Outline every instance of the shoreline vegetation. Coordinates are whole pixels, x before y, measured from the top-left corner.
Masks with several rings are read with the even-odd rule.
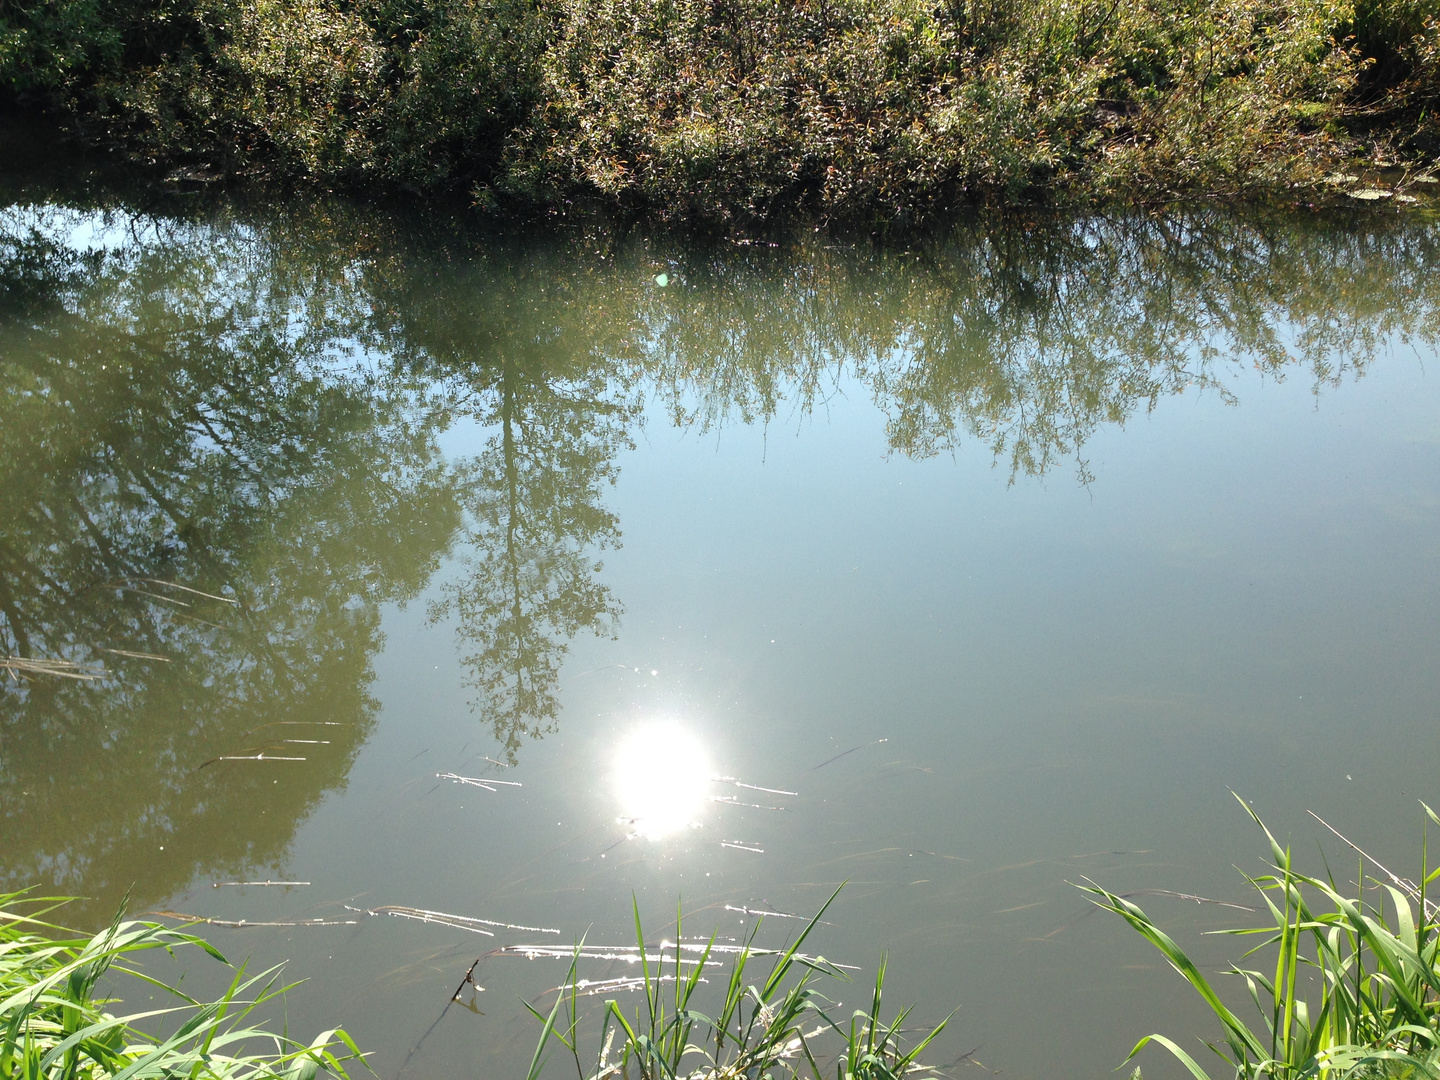
[[[949,1016],[925,1032],[903,1027],[913,1010],[904,1008],[887,1023],[881,1018],[886,962],[881,956],[867,1008],[844,1011],[818,988],[821,982],[849,983],[849,975],[822,956],[806,955],[801,947],[840,892],[838,888],[788,946],[777,951],[754,945],[758,922],[739,945],[682,937],[680,915],[674,925],[676,940],[647,945],[637,905],[634,909],[636,947],[618,952],[636,960],[639,974],[596,980],[581,978],[578,966],[598,952],[578,940],[563,984],[541,996],[554,999],[547,1015],[524,1002],[541,1026],[525,1080],[540,1080],[548,1060],[573,1061],[579,1080],[674,1080],[678,1077],[741,1080],[757,1076],[850,1080],[923,1080],[937,1072],[917,1060],[949,1023]],[[156,949],[197,948],[224,965],[227,960],[205,939],[157,923],[125,920],[123,911],[103,930],[87,938],[44,919],[68,901],[19,893],[0,894],[0,1077],[30,1080],[167,1080],[180,1076],[218,1080],[344,1080],[372,1070],[349,1033],[336,1027],[307,1044],[269,1031],[251,1015],[272,1010],[291,986],[281,986],[278,967],[252,976],[241,965],[222,997],[200,1001],[144,970],[137,955]],[[170,1004],[118,1016],[111,1010],[124,1002],[105,993],[114,974],[161,992]],[[582,1042],[582,1022],[594,1019],[580,1002],[605,993],[593,1050]],[[719,1002],[700,1001],[715,969],[728,970]],[[615,994],[641,1000],[628,1017]],[[473,963],[451,1001],[457,1001],[483,956]],[[768,973],[750,974],[752,963],[770,958]],[[172,1029],[167,1036],[146,1033],[156,1026]],[[617,953],[606,949],[597,954],[612,961]],[[704,1003],[713,1016],[696,1011]]]
[[[529,215],[584,205],[645,219],[716,229],[759,228],[791,218],[880,230],[925,226],[975,205],[1166,203],[1202,197],[1304,201],[1338,193],[1379,200],[1432,190],[1440,139],[1440,3],[1432,0],[593,0],[13,0],[0,7],[0,110],[61,118],[83,142],[121,150],[128,161],[199,181],[245,176],[369,193],[423,193]]]
[[[278,967],[250,976],[241,965],[222,997],[204,1003],[145,973],[137,958],[145,952],[193,947],[224,964],[223,956],[206,940],[153,923],[123,921],[123,912],[106,929],[87,937],[45,920],[65,900],[0,893],[0,1077],[33,1080],[143,1080],[184,1077],[218,1080],[312,1080],[322,1074],[347,1080],[346,1063],[364,1059],[349,1035],[338,1028],[323,1033],[307,1045],[253,1023],[252,1014],[284,996]],[[109,1009],[120,1002],[103,994],[114,974],[162,992],[162,1005],[118,1017]],[[169,1028],[169,1035],[151,1034],[156,1027]]]

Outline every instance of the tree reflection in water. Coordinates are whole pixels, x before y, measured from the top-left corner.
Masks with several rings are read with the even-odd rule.
[[[1317,392],[1367,365],[1388,340],[1437,339],[1436,230],[1397,218],[1239,217],[1225,213],[979,225],[909,251],[685,247],[591,233],[511,244],[422,229],[411,236],[357,208],[320,203],[241,225],[222,208],[204,219],[13,208],[0,226],[0,650],[107,664],[104,681],[14,681],[0,693],[0,888],[38,882],[93,897],[92,915],[106,916],[135,880],[140,903],[176,892],[199,874],[232,876],[281,863],[300,820],[340,784],[375,720],[369,689],[383,605],[418,597],[451,550],[459,557],[433,594],[432,618],[454,628],[477,711],[510,759],[559,720],[558,673],[575,634],[613,632],[622,607],[602,580],[600,554],[620,542],[620,524],[603,499],[633,433],[659,402],[673,422],[703,428],[803,414],[837,391],[868,393],[886,416],[890,451],[918,457],[979,442],[1016,476],[1072,467],[1085,480],[1088,438],[1190,387],[1228,394],[1236,364],[1309,379]],[[436,438],[461,419],[482,433],[474,456],[446,460]],[[307,758],[302,762],[202,762],[248,752]]]
[[[424,370],[486,435],[483,450],[455,467],[466,511],[460,574],[446,581],[430,612],[435,622],[454,620],[476,711],[488,720],[501,749],[512,764],[523,741],[553,730],[561,706],[555,690],[569,641],[581,632],[610,633],[622,607],[600,579],[599,552],[620,542],[619,522],[601,500],[618,475],[616,460],[640,414],[632,383],[642,368],[643,310],[616,279],[597,278],[544,250],[527,253],[479,253],[448,269],[420,259],[398,289],[383,294],[387,323],[394,328],[390,352],[412,370]]]
[[[136,222],[141,240],[80,260],[21,232],[8,264],[26,260],[31,287],[11,300],[3,327],[0,424],[0,650],[105,663],[111,675],[93,684],[43,678],[11,685],[0,696],[0,830],[5,837],[0,888],[33,883],[93,897],[92,916],[107,917],[134,881],[137,904],[177,891],[197,873],[228,873],[281,860],[297,824],[344,776],[374,722],[370,665],[381,643],[379,604],[413,597],[432,575],[460,520],[459,490],[434,445],[439,417],[417,406],[415,381],[372,370],[361,356],[339,348],[351,335],[343,304],[289,281],[263,235],[163,222]],[[263,750],[302,763],[201,762]],[[38,223],[58,233],[65,223],[54,216]],[[327,267],[313,266],[311,280],[324,283]]]

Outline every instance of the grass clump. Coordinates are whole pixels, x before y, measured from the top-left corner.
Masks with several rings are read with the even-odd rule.
[[[912,1045],[902,1045],[902,1026],[912,1010],[904,1009],[889,1022],[882,1021],[881,1006],[886,967],[882,957],[868,1007],[837,1018],[834,1005],[817,990],[816,978],[849,980],[842,970],[822,957],[806,955],[799,950],[837,895],[838,888],[788,947],[779,951],[754,948],[755,927],[742,945],[721,949],[714,935],[703,945],[683,945],[678,912],[675,943],[663,943],[655,953],[648,953],[637,906],[635,928],[641,975],[625,987],[641,994],[644,1002],[628,1016],[614,997],[605,1002],[592,1067],[580,1053],[580,998],[589,985],[577,975],[584,942],[578,947],[567,978],[547,1016],[528,1006],[543,1026],[526,1080],[540,1080],[552,1039],[559,1042],[572,1057],[578,1080],[606,1080],[610,1077],[643,1080],[741,1080],[745,1078],[807,1077],[817,1080],[832,1074],[837,1080],[895,1080],[907,1076],[923,1078],[934,1072],[917,1059],[948,1024],[949,1016]],[[698,1011],[696,994],[708,968],[721,966],[718,956],[730,954],[729,972],[715,1010],[709,1015]],[[764,956],[773,957],[768,973],[752,982],[748,973],[751,960]],[[817,1049],[817,1040],[829,1033],[840,1036],[839,1049]]]
[[[251,977],[240,970],[219,1000],[200,1002],[144,973],[131,962],[138,953],[194,945],[223,962],[223,957],[204,940],[151,923],[116,920],[105,930],[87,939],[41,919],[61,901],[29,899],[15,893],[0,896],[0,1077],[4,1080],[145,1080],[149,1078],[212,1080],[312,1080],[322,1074],[345,1078],[344,1063],[360,1058],[352,1039],[339,1028],[324,1033],[306,1046],[249,1023],[250,1015],[284,992],[273,969]],[[101,980],[110,973],[130,975],[166,992],[180,1004],[124,1015],[109,1011],[117,1002],[100,994]],[[173,1027],[172,1034],[161,1038],[146,1033],[140,1025]]]
[[[1136,905],[1095,885],[1087,888],[1098,905],[1121,916],[1164,955],[1205,1000],[1223,1026],[1224,1046],[1209,1045],[1236,1078],[1278,1080],[1440,1077],[1440,908],[1425,895],[1440,870],[1423,870],[1418,884],[1393,874],[1371,860],[1381,876],[1366,878],[1363,861],[1355,895],[1346,895],[1332,877],[1315,878],[1296,871],[1289,847],[1282,847],[1247,804],[1246,809],[1266,833],[1276,872],[1250,880],[1260,894],[1271,925],[1228,932],[1263,939],[1243,955],[1247,958],[1263,951],[1273,954],[1273,965],[1264,970],[1233,966],[1229,971],[1242,979],[1262,1021],[1253,1027],[1232,1011],[1184,950]],[[1152,1041],[1168,1049],[1197,1080],[1210,1080],[1209,1075],[1175,1040],[1153,1033],[1135,1045],[1131,1058]],[[1427,805],[1429,820],[1440,821]]]

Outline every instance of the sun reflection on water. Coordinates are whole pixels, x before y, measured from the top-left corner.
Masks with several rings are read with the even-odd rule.
[[[621,818],[636,835],[655,840],[667,837],[698,823],[707,803],[712,770],[705,746],[692,734],[674,723],[658,722],[643,726],[629,733],[618,746],[613,765],[613,789],[620,807]]]

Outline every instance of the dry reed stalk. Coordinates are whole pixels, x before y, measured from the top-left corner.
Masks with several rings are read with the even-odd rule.
[[[497,792],[498,786],[519,787],[524,785],[520,782],[516,782],[482,778],[469,777],[450,772],[435,773],[436,778],[446,780],[464,785],[478,787],[493,793]]]
[[[97,668],[68,660],[7,656],[0,658],[0,668],[8,672],[14,678],[41,676],[50,676],[85,681],[91,681],[105,677],[108,673],[103,666]]]
[[[254,755],[220,755],[207,760],[197,767],[197,771],[217,761],[274,761],[301,762],[309,760],[302,756],[290,756],[266,754],[262,750]]]
[[[239,601],[233,598],[225,597],[206,592],[176,583],[147,577],[126,577],[113,582],[108,582],[104,585],[128,589],[127,582],[141,582],[161,587],[174,589],[203,598],[238,606]]]
[[[199,923],[229,928],[278,927],[309,927],[346,925],[350,926],[359,925],[358,920],[327,920],[318,917],[310,920],[274,921],[226,920],[164,910],[142,912],[141,915],[168,918],[190,923]]]
[[[646,979],[642,976],[621,976],[613,978],[593,980],[583,979],[561,985],[543,992],[539,996],[543,998],[553,994],[573,994],[578,997],[589,997],[611,992],[632,992],[646,988]],[[650,985],[658,983],[676,983],[676,975],[650,975]],[[709,980],[702,976],[695,979],[697,983],[709,984]]]
[[[816,771],[857,751],[873,745],[877,745],[888,742],[888,737],[860,744],[838,754],[833,757],[822,762],[808,770],[810,772]]]
[[[345,905],[348,910],[370,915],[380,915],[385,914],[479,933],[493,937],[495,933],[483,927],[560,935],[559,929],[521,925],[400,905],[384,905],[367,909],[357,908]]]
[[[1411,899],[1424,904],[1425,915],[1433,920],[1440,911],[1440,905],[1424,896],[1423,890],[1412,881],[1398,876],[1312,811],[1306,812],[1365,859],[1386,875],[1393,884],[1407,894]]]
[[[713,782],[728,783],[734,786],[767,793],[794,796],[798,795],[797,792],[781,789],[776,789],[750,784],[733,777],[716,776],[711,778]]]
[[[732,796],[711,796],[709,801],[724,805],[775,811],[783,811],[788,808],[781,806],[774,806],[742,802]]]
[[[740,906],[725,904],[724,910],[751,916],[806,920],[807,917],[773,910],[752,908],[745,906]]]

